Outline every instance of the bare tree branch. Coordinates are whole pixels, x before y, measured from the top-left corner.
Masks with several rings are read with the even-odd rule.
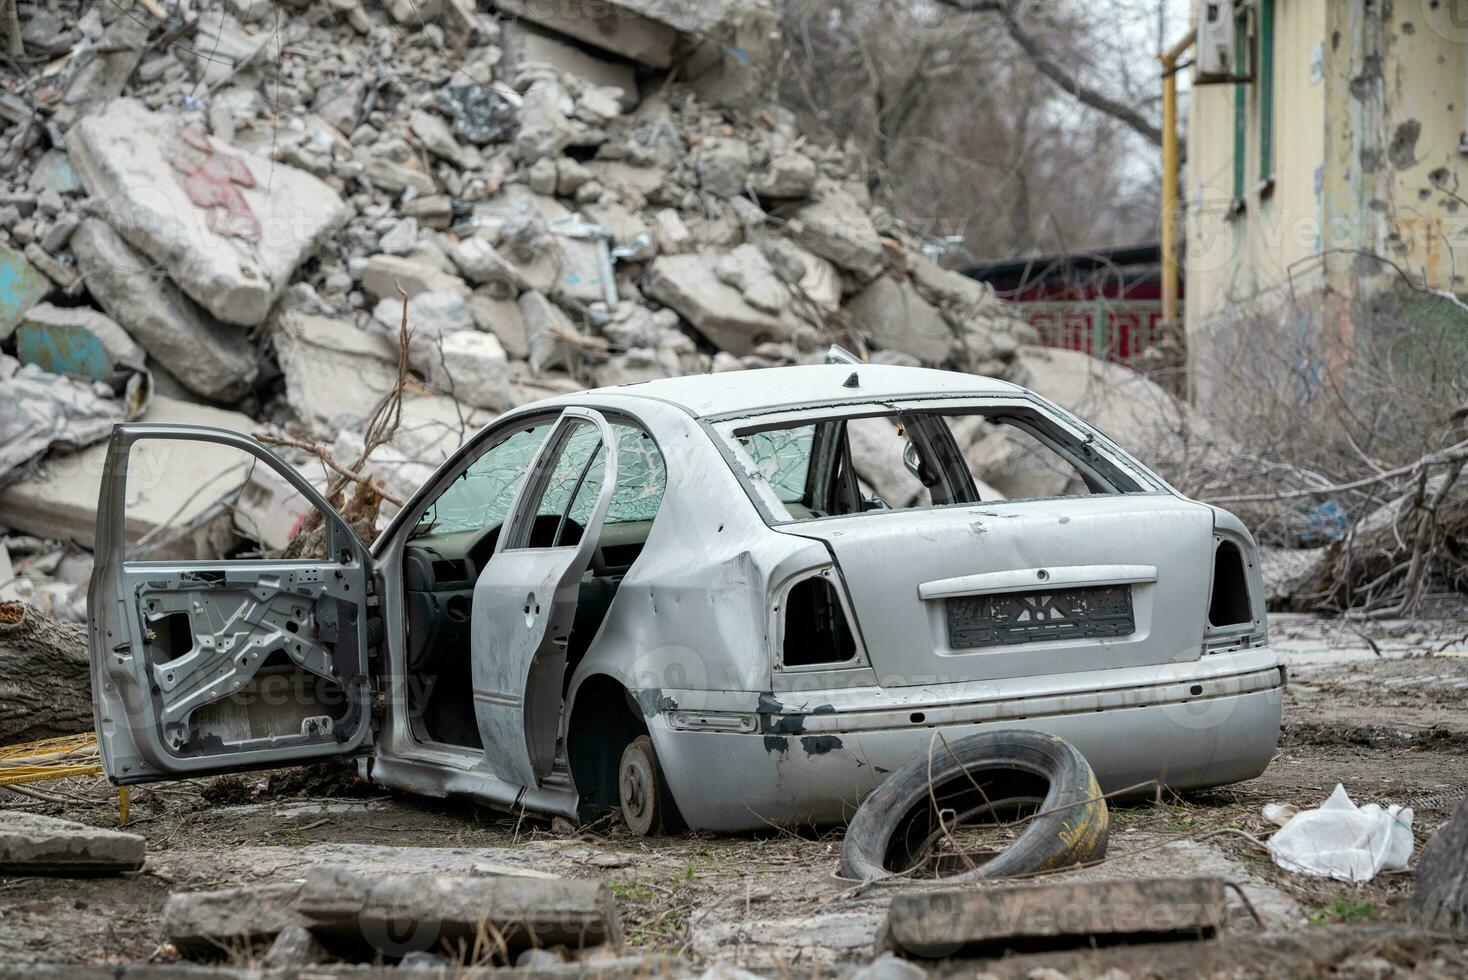
[[[967,13],[997,13],[1002,17],[1009,35],[1031,60],[1036,69],[1079,102],[1115,118],[1155,145],[1161,146],[1162,136],[1160,128],[1135,109],[1082,82],[1048,55],[1037,40],[1022,26],[1017,15],[1018,3],[1014,0],[936,0],[940,5]]]

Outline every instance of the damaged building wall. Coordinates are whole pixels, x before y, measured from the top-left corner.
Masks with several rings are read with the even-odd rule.
[[[1468,32],[1454,25],[1443,4],[1360,4],[1312,0],[1258,0],[1240,6],[1254,78],[1247,83],[1194,85],[1189,97],[1185,221],[1189,363],[1198,402],[1204,408],[1239,375],[1242,362],[1253,372],[1323,377],[1355,347],[1357,332],[1406,288],[1404,273],[1415,286],[1461,292],[1467,263],[1462,185],[1468,166],[1461,148],[1468,116]]]

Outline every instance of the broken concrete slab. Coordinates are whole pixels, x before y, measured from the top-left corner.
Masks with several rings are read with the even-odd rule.
[[[508,385],[508,360],[504,348],[493,334],[471,329],[447,334],[441,338],[437,357],[429,361],[427,375],[431,383],[455,399],[477,407],[502,411],[510,406],[510,393]]]
[[[474,329],[473,318],[462,296],[456,292],[421,292],[404,302],[401,298],[383,298],[373,310],[373,327],[393,344],[398,341],[405,305],[409,335],[409,363],[416,370],[426,375],[440,356],[439,349],[443,337],[452,333]]]
[[[869,280],[881,273],[885,263],[885,254],[880,237],[873,223],[858,201],[849,192],[830,184],[819,189],[817,199],[797,209],[787,226],[788,233],[800,245],[843,268],[851,271],[863,280]]]
[[[529,353],[529,343],[523,316],[515,299],[497,297],[491,290],[483,289],[477,291],[466,301],[477,328],[492,333],[500,342],[509,358],[513,360],[527,360]]]
[[[59,307],[42,302],[29,310],[15,332],[17,357],[24,363],[34,364],[47,372],[104,381],[120,370],[143,370],[146,357],[145,350],[113,320],[100,312],[86,307]]]
[[[526,21],[511,21],[503,25],[500,42],[503,53],[502,67],[510,78],[524,77],[529,73],[547,68],[566,73],[597,86],[620,89],[619,103],[624,111],[629,111],[636,106],[639,96],[635,69],[631,65],[598,57],[562,39],[535,27]]]
[[[398,355],[395,343],[379,333],[362,330],[350,322],[292,311],[279,318],[274,337],[280,366],[285,377],[287,401],[304,423],[319,432],[334,432],[347,425],[355,425],[371,415],[379,401],[397,385]]]
[[[10,809],[0,809],[0,875],[70,875],[132,872],[142,868],[145,856],[145,839],[139,835],[95,827],[68,820]]]
[[[133,245],[163,266],[182,290],[222,321],[248,326],[261,323],[298,266],[346,217],[346,208],[334,189],[311,175],[210,139],[201,130],[174,117],[152,113],[134,99],[117,99],[102,112],[83,120],[67,136],[71,160],[93,201],[111,225]]]
[[[639,6],[653,7],[653,3],[636,0],[632,3],[573,0],[559,4],[538,3],[533,0],[494,0],[494,6],[505,12],[540,25],[554,32],[606,50],[654,68],[667,68],[671,66],[679,40],[679,33],[674,27],[646,15]]]
[[[280,473],[271,466],[260,465],[253,467],[232,508],[233,527],[243,536],[275,551],[283,551],[315,511],[314,506]],[[296,467],[324,495],[329,482],[329,475],[319,461],[312,460],[317,465]]]
[[[463,280],[427,263],[400,256],[380,254],[369,257],[363,270],[361,283],[363,291],[374,300],[401,299],[399,288],[410,298],[429,292],[449,292],[464,296],[470,294],[470,288]]]
[[[718,137],[707,140],[699,146],[696,161],[696,169],[701,188],[712,194],[727,197],[745,193],[746,183],[750,178],[751,160],[749,145],[742,139],[727,137]]]
[[[854,328],[881,349],[901,351],[913,355],[928,365],[937,365],[947,360],[955,333],[936,308],[924,301],[910,283],[884,275],[874,280],[851,301],[847,308]]]
[[[238,400],[251,388],[258,374],[257,354],[246,333],[220,323],[182,293],[175,284],[152,268],[150,263],[105,222],[94,218],[83,221],[70,242],[88,290],[101,307],[156,360],[166,365],[187,389],[208,399],[225,402]]]
[[[792,322],[759,310],[746,301],[740,290],[723,282],[717,274],[718,253],[658,256],[650,266],[643,288],[646,295],[675,310],[717,347],[737,356],[749,353],[758,344],[766,341],[787,339],[792,334]]]
[[[132,449],[128,473],[126,537],[130,549],[148,535],[149,558],[215,558],[226,552],[236,540],[227,511],[214,505],[246,481],[246,458],[234,448],[193,442],[145,440]],[[34,535],[71,542],[89,550],[95,550],[96,508],[108,449],[105,442],[78,452],[49,458],[40,472],[0,489],[0,509],[8,526]],[[139,421],[216,426],[247,434],[259,427],[248,415],[157,396]]]
[[[448,877],[432,875],[364,876],[339,868],[314,868],[308,872],[296,908],[313,933],[334,949],[371,950],[398,957],[411,950],[454,948],[460,941],[470,947],[487,932],[512,953],[531,946],[581,949],[606,945],[619,949],[622,941],[620,920],[609,884],[604,881],[510,877]]]
[[[795,199],[807,197],[813,192],[818,178],[818,168],[813,160],[801,153],[791,152],[776,156],[769,161],[765,167],[751,182],[751,189],[760,196],[778,199]]]
[[[483,162],[479,151],[471,145],[466,146],[458,142],[448,122],[441,117],[420,109],[412,112],[409,118],[409,125],[413,132],[430,152],[449,161],[461,169],[477,169]]]
[[[979,955],[997,955],[1030,949],[1036,944],[1090,948],[1098,943],[1175,941],[1212,938],[1226,922],[1224,880],[1213,877],[1084,882],[978,890],[913,891],[893,895],[885,941],[891,948],[924,957],[950,956],[962,950]]]
[[[8,337],[29,309],[51,292],[54,283],[31,264],[22,253],[0,244],[0,340]]]
[[[164,905],[162,929],[181,954],[192,957],[207,956],[212,957],[233,952],[240,955],[248,954],[251,949],[271,942],[287,928],[304,926],[306,921],[296,910],[296,903],[303,889],[300,883],[282,883],[196,892],[173,892]]]

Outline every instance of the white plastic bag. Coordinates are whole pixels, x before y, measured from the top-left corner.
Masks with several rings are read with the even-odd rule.
[[[1384,870],[1402,870],[1407,868],[1413,852],[1412,809],[1394,805],[1384,809],[1376,803],[1357,808],[1339,783],[1328,799],[1317,809],[1298,812],[1268,841],[1268,850],[1275,863],[1286,870],[1350,882],[1367,882]],[[1274,803],[1265,808],[1265,818],[1278,819],[1286,811]]]

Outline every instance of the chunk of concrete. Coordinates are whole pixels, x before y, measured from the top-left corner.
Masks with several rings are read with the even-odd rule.
[[[427,375],[432,384],[455,399],[477,407],[502,411],[510,406],[510,394],[508,384],[508,360],[504,348],[493,334],[468,330],[447,334],[442,338],[437,354],[428,364]]]
[[[476,169],[482,165],[482,157],[476,148],[459,143],[448,122],[441,117],[417,108],[410,114],[409,125],[413,132],[430,152],[449,161],[462,169]]]
[[[527,291],[518,298],[517,305],[526,335],[528,363],[533,371],[538,374],[553,366],[563,366],[564,359],[570,354],[565,338],[576,334],[575,326],[565,312],[540,291]]]
[[[465,297],[470,293],[469,286],[461,279],[425,262],[396,255],[379,254],[369,257],[362,275],[362,290],[374,300],[401,299],[399,287],[411,298],[426,292],[451,292]]]
[[[276,551],[282,551],[302,528],[315,509],[306,498],[272,466],[258,465],[253,467],[232,509],[233,526],[243,536]],[[324,496],[330,477],[322,463],[297,467]]]
[[[1131,937],[1154,942],[1161,937],[1180,939],[1210,938],[1222,928],[1227,916],[1223,879],[1214,877],[1085,882],[962,891],[955,890],[910,892],[893,895],[886,938],[891,947],[918,956],[949,956],[965,948],[996,952],[1008,949],[1022,950],[1038,942],[1052,948],[1093,946],[1098,940],[1114,943]]]
[[[512,299],[527,287],[518,266],[505,257],[486,238],[471,236],[449,246],[449,255],[466,278],[492,295],[502,299]]]
[[[409,363],[416,370],[426,376],[439,355],[438,351],[442,338],[452,333],[474,329],[474,321],[463,297],[453,292],[424,292],[411,297],[406,303],[409,338]],[[384,298],[373,310],[373,327],[392,342],[398,340],[405,304],[400,298]]]
[[[145,856],[145,840],[139,835],[95,827],[72,821],[9,809],[0,809],[0,875],[68,875],[130,872],[142,868]]]
[[[398,355],[395,343],[380,333],[363,330],[346,321],[291,311],[280,317],[274,336],[279,362],[285,378],[287,400],[301,420],[315,430],[324,433],[355,425],[371,415],[379,401],[396,386]]]
[[[258,375],[257,353],[245,332],[220,323],[182,293],[174,283],[151,268],[151,264],[106,223],[94,218],[85,220],[73,236],[71,246],[92,297],[153,358],[168,368],[190,392],[220,402],[236,401],[250,390]]]
[[[716,137],[705,141],[699,148],[697,156],[697,172],[701,187],[707,192],[725,197],[743,194],[750,178],[751,162],[749,146],[744,140],[731,137]]]
[[[852,195],[832,184],[821,189],[816,201],[800,206],[787,226],[789,234],[801,245],[865,280],[875,278],[883,270],[885,258],[880,236],[866,212]]]
[[[305,966],[313,964],[329,962],[334,958],[315,936],[302,926],[290,925],[279,932],[263,957],[262,964],[268,969],[278,969]]]
[[[309,870],[296,907],[314,933],[332,947],[381,952],[382,939],[411,933],[411,948],[425,949],[470,945],[488,932],[512,954],[531,946],[579,949],[604,946],[621,947],[621,924],[609,884],[603,881],[489,876],[458,878],[438,875],[362,876],[340,868],[319,867]],[[397,955],[407,950],[399,943]]]
[[[718,254],[710,253],[657,257],[650,266],[643,288],[646,294],[678,312],[712,343],[720,349],[739,356],[749,353],[761,342],[788,339],[792,332],[792,323],[784,318],[761,311],[746,301],[740,290],[722,281],[717,274]]]
[[[0,244],[0,340],[8,337],[24,316],[33,306],[51,292],[54,283],[29,262],[22,253]]]
[[[135,99],[118,99],[74,127],[67,140],[72,161],[96,208],[132,244],[164,267],[182,290],[222,321],[246,326],[261,323],[298,266],[347,216],[346,208],[334,189],[307,173],[217,142],[174,117],[151,112]]]
[[[224,953],[246,954],[252,948],[270,943],[288,928],[303,928],[306,921],[295,909],[304,886],[296,882],[195,892],[175,892],[169,895],[164,907],[162,926],[164,933],[183,956],[217,956]]]
[[[679,32],[671,26],[647,15],[637,7],[642,3],[606,2],[599,0],[569,0],[565,3],[550,4],[527,0],[494,0],[494,6],[505,12],[540,25],[554,32],[603,49],[653,68],[671,67],[679,38]],[[645,2],[649,9],[657,4]]]
[[[142,370],[146,357],[144,350],[114,321],[98,311],[84,307],[65,308],[42,302],[29,311],[15,332],[17,356],[24,363],[34,364],[48,372],[85,378],[97,381],[106,380],[118,370]]]
[[[619,104],[625,112],[635,107],[639,97],[636,71],[631,65],[598,57],[524,21],[512,21],[503,25],[500,42],[504,54],[501,64],[507,77],[513,78],[545,68],[567,73],[593,85],[619,89]]]
[[[525,360],[529,354],[529,346],[524,319],[516,299],[500,298],[490,291],[482,289],[476,291],[467,302],[476,326],[493,334],[500,342],[509,358],[513,360]]]
[[[884,274],[873,281],[849,303],[846,309],[852,319],[854,327],[882,349],[906,352],[929,364],[939,364],[947,360],[955,333],[936,308],[926,303],[908,281],[900,282]]]
[[[130,451],[126,513],[126,540],[131,548],[147,535],[152,559],[217,558],[236,541],[228,513],[214,505],[245,482],[247,465],[239,450],[214,444],[169,440],[144,440]],[[50,458],[41,472],[0,489],[0,509],[8,526],[34,535],[71,542],[95,551],[96,512],[108,446],[103,442],[76,453]],[[210,425],[248,434],[259,427],[251,417],[238,413],[157,396],[140,422]]]
[[[816,164],[808,157],[798,152],[790,152],[773,157],[764,169],[754,179],[750,185],[759,196],[780,199],[802,198],[811,194],[815,187],[818,175]]]

